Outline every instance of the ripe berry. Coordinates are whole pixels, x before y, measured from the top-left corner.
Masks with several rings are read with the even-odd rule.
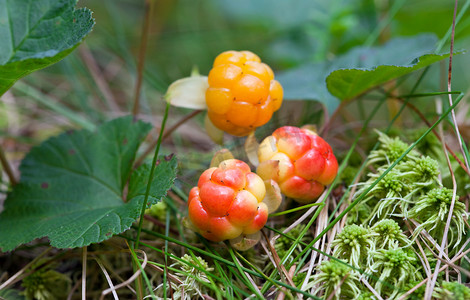
[[[300,203],[308,203],[319,197],[324,190],[324,186],[331,183],[336,176],[338,168],[338,164],[330,145],[312,131],[289,126],[285,126],[274,131],[272,135],[263,140],[258,149],[259,167],[258,165],[257,172],[264,180],[271,179],[277,182],[282,192],[287,196],[293,198]]]
[[[270,67],[262,62],[258,56],[248,51],[226,51],[217,56],[208,77],[209,87],[206,91],[206,102],[208,109],[208,115],[213,124],[220,129],[235,136],[244,136],[252,132],[255,128],[266,124],[271,118],[272,114],[280,108],[283,96],[283,90],[278,81],[274,80],[274,74]]]
[[[228,159],[220,163],[218,167],[214,167],[206,170],[200,177],[197,186],[193,188],[190,192],[188,203],[189,211],[189,219],[196,230],[207,239],[213,241],[219,241],[236,238],[242,235],[248,235],[256,233],[265,225],[268,215],[268,206],[262,202],[266,194],[265,184],[259,176],[251,172],[249,166],[245,163],[239,160],[233,159]]]

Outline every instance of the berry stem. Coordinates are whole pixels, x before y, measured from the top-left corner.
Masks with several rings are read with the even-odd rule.
[[[202,110],[196,110],[187,115],[167,130],[164,134],[162,138],[162,140],[166,139],[167,138],[178,128],[186,122],[202,112]],[[137,159],[135,163],[135,167],[137,167],[142,164],[143,161],[151,152],[157,145],[158,143],[158,139],[157,139],[150,145],[148,147],[141,156]]]
[[[170,105],[171,104],[167,103],[165,109],[164,115],[161,126],[159,136],[155,150],[154,156],[153,158],[146,189],[145,196],[142,206],[141,213],[137,233],[135,245],[135,249],[138,249],[140,240],[140,237],[145,211],[147,204],[151,185],[156,166],[157,159],[163,137],[163,133],[168,116]]]

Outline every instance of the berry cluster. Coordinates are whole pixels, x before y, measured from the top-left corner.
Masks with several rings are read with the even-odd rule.
[[[223,158],[221,163],[206,170],[199,178],[198,185],[191,190],[188,201],[189,215],[187,225],[207,239],[215,242],[229,240],[235,248],[245,250],[254,245],[260,238],[260,229],[264,227],[269,214],[278,208],[282,200],[281,192],[301,203],[308,203],[319,197],[325,187],[333,181],[339,167],[330,145],[311,130],[287,126],[278,129],[262,143],[257,151],[260,163],[255,174],[246,163],[233,158],[229,159]],[[250,135],[254,139],[254,130],[267,123],[282,104],[283,90],[278,81],[274,80],[274,74],[270,67],[262,62],[258,56],[248,51],[226,51],[217,56],[205,83],[203,76],[184,79],[175,84],[169,89],[168,98],[173,105],[191,107],[181,97],[181,89],[195,91],[204,90],[209,122],[220,130],[236,136]],[[200,103],[194,100],[194,107],[200,107]]]

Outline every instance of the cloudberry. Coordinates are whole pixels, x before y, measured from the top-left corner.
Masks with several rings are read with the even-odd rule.
[[[250,171],[250,167],[245,163],[239,160],[233,159],[229,159],[221,162],[218,167],[212,167],[203,172],[199,179],[197,186],[191,189],[188,202],[189,212],[189,219],[199,233],[207,239],[213,241],[221,241],[229,239],[234,239],[242,235],[248,235],[256,233],[265,225],[268,215],[268,206],[262,202],[266,194],[265,184],[259,176]]]
[[[281,190],[285,195],[294,199],[300,203],[308,203],[319,197],[324,190],[324,186],[331,183],[336,176],[338,168],[338,163],[329,144],[311,130],[289,126],[285,126],[274,131],[272,135],[263,140],[258,149],[258,156],[260,164],[257,169],[257,173],[264,179],[271,179],[275,181],[279,184]]]
[[[273,112],[277,111],[281,105],[283,97],[283,91],[282,87],[278,81],[274,80],[274,74],[270,67],[262,62],[258,56],[249,51],[226,51],[217,56],[208,77],[209,87],[206,91],[206,102],[208,109],[208,115],[213,124],[218,128],[230,134],[237,136],[243,136],[247,135],[257,127],[264,125],[271,119]]]

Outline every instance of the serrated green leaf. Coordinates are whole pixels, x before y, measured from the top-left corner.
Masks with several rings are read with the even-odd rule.
[[[176,160],[172,155],[167,157],[161,157],[157,162],[157,164],[150,189],[148,201],[147,205],[150,206],[160,201],[163,195],[165,195],[173,182],[176,168],[177,165]],[[141,202],[145,197],[148,179],[151,167],[151,163],[146,163],[133,172],[129,185],[128,199],[135,199]],[[167,174],[173,174],[173,176],[169,178],[172,181],[167,185],[161,185],[162,181],[169,177]]]
[[[43,68],[59,61],[69,54],[91,30],[94,24],[90,9],[75,9],[77,0],[60,0],[56,1],[44,0],[0,0],[0,96],[4,93],[19,79],[36,70]]]
[[[284,87],[284,99],[315,100],[323,103],[331,114],[339,104],[338,98],[342,100],[351,98],[373,87],[428,65],[436,60],[444,59],[446,57],[427,59],[411,69],[409,64],[416,59],[433,52],[438,39],[433,34],[422,34],[413,37],[399,38],[394,38],[384,45],[376,47],[355,47],[345,54],[329,61],[305,64],[297,68],[280,73],[276,77]],[[347,91],[348,85],[343,85],[339,80],[343,79],[341,74],[349,74],[350,69],[364,71],[379,69],[377,73],[370,73],[370,80],[356,83],[350,81],[356,78],[357,73],[351,73],[349,78],[343,78],[354,85],[355,90]],[[386,70],[389,74],[383,74],[381,65],[395,65],[404,68],[397,72]]]
[[[383,84],[397,78],[408,74],[412,72],[425,67],[449,57],[449,54],[444,54],[440,55],[434,54],[428,54],[417,58],[409,64],[400,66],[381,65],[371,69],[346,69],[334,71],[326,78],[327,87],[331,94],[342,100],[346,100],[351,99],[375,87]]]
[[[31,150],[20,166],[21,180],[5,201],[4,210],[0,215],[0,248],[7,252],[21,244],[29,242],[36,238],[48,236],[53,247],[66,248],[80,247],[105,240],[116,234],[127,230],[140,214],[142,205],[141,188],[147,183],[148,177],[147,167],[141,167],[132,177],[127,202],[123,201],[123,190],[132,170],[132,166],[139,145],[152,127],[148,124],[140,121],[134,122],[130,116],[113,120],[100,126],[95,133],[86,130],[74,131],[52,138]],[[162,161],[156,170],[152,185],[150,202],[154,203],[162,197],[171,186],[175,177],[176,161],[172,159]]]

